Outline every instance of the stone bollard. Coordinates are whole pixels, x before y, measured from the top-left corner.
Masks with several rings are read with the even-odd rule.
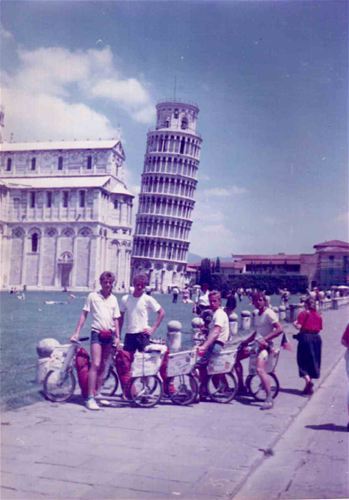
[[[285,321],[286,319],[286,307],[284,305],[280,305],[279,308],[279,320],[281,321]]]
[[[338,310],[338,300],[337,298],[333,298],[332,301],[332,306],[331,308],[335,310]]]
[[[50,368],[51,356],[55,348],[59,347],[60,343],[56,339],[50,338],[46,338],[39,341],[36,348],[38,356],[36,374],[36,382],[39,384],[43,383],[47,373]]]
[[[290,318],[289,320],[291,323],[295,321],[297,317],[298,309],[298,305],[294,304],[291,304],[289,307],[290,314],[289,318]]]
[[[247,310],[243,310],[242,312],[241,310],[241,327],[243,331],[246,331],[250,329],[251,327],[251,312]]]
[[[166,342],[170,352],[177,352],[180,350],[181,346],[181,339],[182,335],[181,331],[182,327],[182,323],[176,320],[172,320],[168,322],[167,327],[168,331],[167,332],[167,340]]]
[[[39,358],[43,358],[50,357],[50,356],[55,348],[59,347],[60,346],[60,342],[53,338],[45,338],[41,340],[37,343],[36,350]]]
[[[198,342],[205,339],[204,338],[202,331],[202,327],[204,326],[204,322],[202,318],[198,317],[194,317],[191,322],[192,330],[192,339],[194,342]]]
[[[277,317],[278,321],[279,321],[280,318],[279,313],[279,307],[275,306],[273,307],[272,308],[272,309],[275,313]]]
[[[230,336],[233,336],[237,334],[238,332],[238,316],[236,313],[232,312],[229,316],[229,324]]]

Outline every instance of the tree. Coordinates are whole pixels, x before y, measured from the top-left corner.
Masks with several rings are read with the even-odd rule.
[[[215,271],[216,273],[220,273],[221,271],[221,266],[219,257],[217,257],[216,260],[215,267]]]
[[[212,282],[211,275],[211,263],[210,259],[206,258],[202,259],[200,267],[200,279],[199,281],[201,286],[203,283],[207,283],[210,287],[211,285],[211,280]]]

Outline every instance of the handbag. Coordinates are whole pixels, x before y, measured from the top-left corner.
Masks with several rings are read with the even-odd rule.
[[[99,340],[103,343],[107,343],[107,342],[111,341],[113,333],[112,330],[99,330],[98,333]]]

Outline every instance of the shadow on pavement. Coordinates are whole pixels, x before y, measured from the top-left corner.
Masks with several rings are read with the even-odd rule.
[[[280,392],[291,394],[304,397],[303,391],[298,389],[288,388],[281,388],[280,386]]]
[[[305,427],[310,429],[317,430],[323,430],[339,432],[348,432],[347,427],[348,426],[333,424],[335,423],[325,423],[327,424],[311,425],[306,425]]]

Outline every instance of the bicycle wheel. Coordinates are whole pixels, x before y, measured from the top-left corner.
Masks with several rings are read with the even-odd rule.
[[[130,387],[130,391],[131,399],[137,406],[149,408],[154,406],[160,401],[162,394],[162,384],[160,380],[157,376],[145,376],[133,378]]]
[[[237,384],[235,376],[231,373],[221,374],[211,375],[208,380],[207,387],[208,394],[211,399],[216,402],[221,403],[229,403],[235,397],[237,390]]]
[[[262,383],[259,376],[256,373],[255,375],[251,375],[246,378],[246,386],[249,392],[254,398],[257,401],[261,402],[265,401],[266,397],[266,392]],[[279,392],[280,387],[278,379],[276,375],[272,372],[268,373],[271,390],[272,398],[275,399]]]
[[[196,378],[191,374],[184,375],[179,375],[174,377],[169,384],[169,396],[171,400],[174,404],[181,405],[188,405],[193,403],[196,399],[198,395],[199,391],[199,387]]]
[[[45,397],[49,400],[55,402],[63,402],[68,400],[73,394],[75,389],[76,383],[74,374],[71,369],[64,373],[59,370],[50,370],[47,374],[44,380],[43,385],[43,389]]]
[[[116,394],[119,384],[119,380],[117,375],[115,371],[111,368],[108,373],[104,381],[100,391],[100,395],[103,397],[108,397],[113,396]]]

